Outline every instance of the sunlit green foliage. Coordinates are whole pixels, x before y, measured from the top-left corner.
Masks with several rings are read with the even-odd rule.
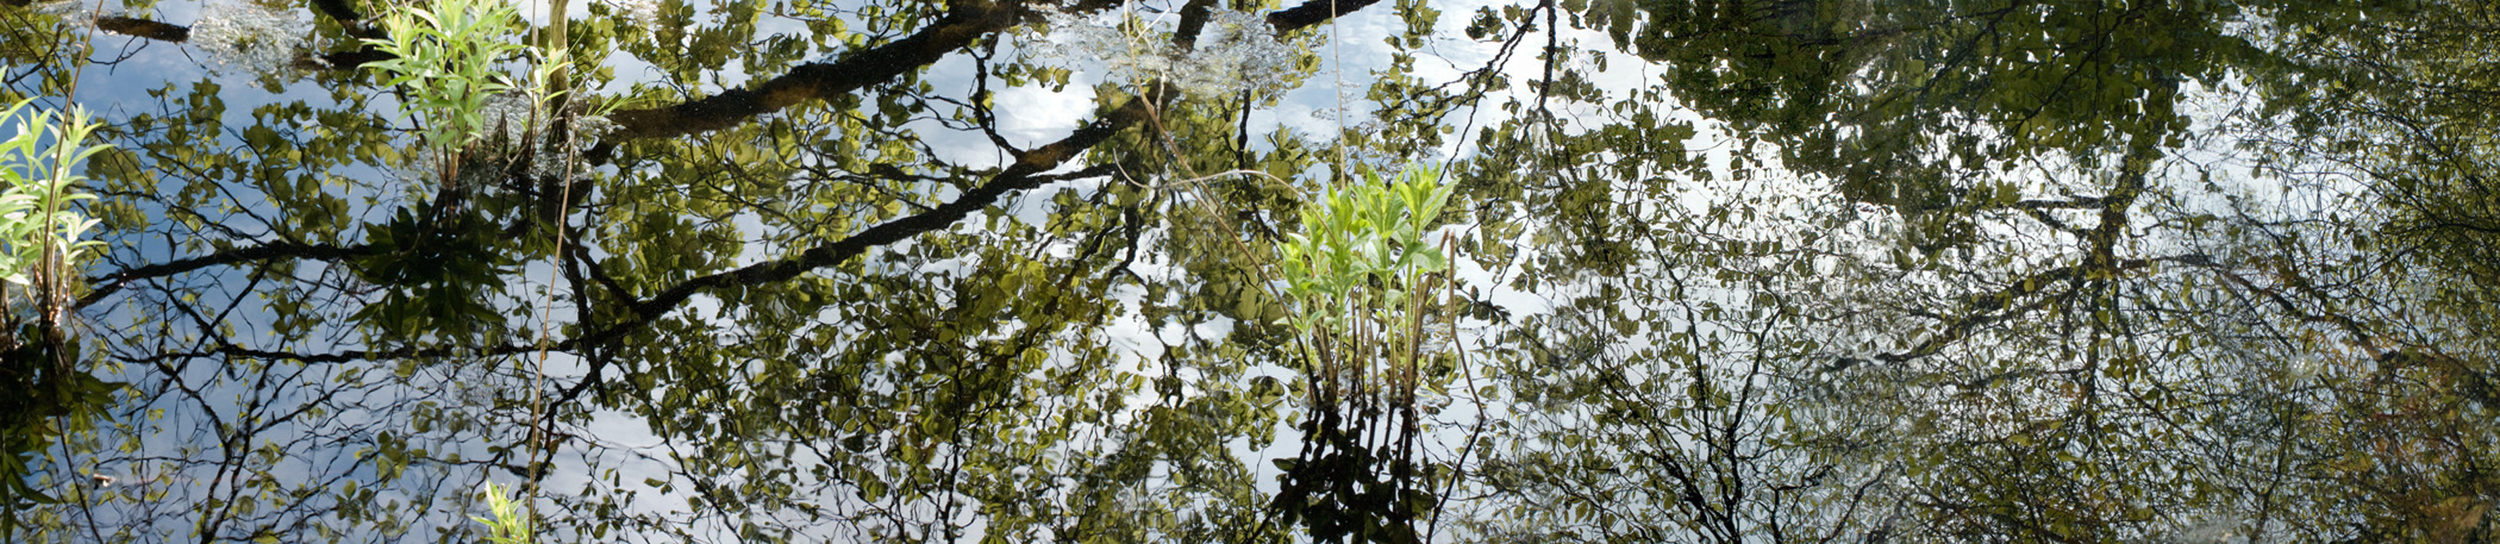
[[[425,120],[424,140],[443,149],[458,149],[485,138],[490,127],[485,112],[488,102],[504,92],[523,90],[532,101],[544,102],[544,89],[525,89],[501,67],[530,48],[517,42],[519,20],[517,8],[500,0],[439,0],[429,5],[411,6],[390,12],[380,20],[389,38],[365,40],[391,58],[364,65],[390,76],[383,84],[408,90],[407,115]],[[554,64],[542,64],[535,74],[553,70]],[[543,83],[544,77],[535,75],[530,80]]]
[[[488,502],[491,517],[471,517],[476,521],[489,527],[490,531],[487,540],[496,544],[528,544],[534,541],[530,514],[519,507],[514,500],[505,496],[503,492],[491,483],[483,485],[482,493]]]

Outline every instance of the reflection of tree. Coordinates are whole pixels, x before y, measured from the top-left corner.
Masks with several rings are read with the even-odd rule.
[[[2384,277],[2406,257],[2358,244],[2338,251],[2248,241],[2296,225],[2295,241],[2355,237],[2372,223],[2314,208],[2281,224],[2230,220],[2237,202],[2199,185],[2221,176],[2170,155],[2186,119],[2171,118],[2185,82],[2217,85],[2218,66],[2263,73],[2257,79],[2331,76],[2249,55],[2268,35],[2236,33],[2223,18],[2178,10],[2258,10],[2266,7],[2083,4],[1931,6],[1943,13],[1848,3],[1644,2],[1590,11],[1622,44],[1674,64],[1664,84],[1743,135],[1776,143],[1787,168],[1829,180],[1837,197],[1890,209],[1891,213],[1716,201],[1704,209],[1679,205],[1676,191],[1638,185],[1643,174],[1617,174],[1592,197],[1555,196],[1555,220],[1605,293],[1567,337],[1617,343],[1614,356],[1564,358],[1559,370],[1527,373],[1515,393],[1533,401],[1565,392],[1560,404],[1531,405],[1550,422],[1522,435],[1521,464],[1488,467],[1505,492],[1583,508],[1519,509],[1501,526],[1556,540],[1601,539],[1651,530],[1708,539],[1808,539],[1801,526],[1869,539],[2072,541],[2222,538],[2229,535],[2458,539],[2485,522],[2473,469],[2423,470],[2478,462],[2480,420],[2465,412],[2475,374],[2469,357],[2389,357],[2400,345],[2457,347],[2455,339],[2425,343],[2423,309],[2403,295],[2424,285]],[[1770,366],[1808,417],[1748,434],[1645,440],[1715,427],[1703,421],[1644,427],[1638,408],[1675,407],[1673,387],[1696,393],[1758,368],[1745,349],[1787,346]],[[1627,466],[1641,459],[1743,459],[1753,469],[1844,467],[1800,494],[1843,499],[1812,522],[1789,524],[1720,515],[1783,501],[1761,477],[1694,478],[1695,468]],[[1643,231],[1751,234],[1798,221],[1877,230],[1872,240],[1832,243],[1847,230],[1810,231],[1771,241],[1821,250],[1821,256],[1766,255],[1747,241],[1676,249],[1616,242]],[[1592,171],[1676,168],[1591,132],[1556,136],[1491,163],[1557,156]],[[1677,318],[1637,301],[1665,286],[1739,292],[1746,318]],[[2357,16],[2330,8],[2280,16],[2278,26],[2379,45],[2400,41],[2322,28]],[[2422,361],[2422,377],[2293,370],[2290,364],[2369,369],[2398,361]],[[1649,221],[1575,212],[1591,202],[1677,211]],[[1722,343],[1659,355],[1661,339],[1712,335]],[[1626,504],[1672,504],[1681,517],[1630,515]],[[1798,329],[1746,334],[1784,312],[1794,312]],[[1719,191],[1774,191],[1740,172]],[[1722,283],[1749,276],[1796,283],[1775,288]],[[2339,280],[2300,280],[2318,266],[2334,269]],[[1707,370],[1676,378],[1659,360]],[[2383,414],[2323,429],[2316,423],[2366,413]],[[2207,45],[2174,49],[2128,35]],[[1778,456],[1712,455],[1757,446]],[[1747,222],[1756,213],[1786,216],[1767,227]],[[1592,394],[1588,384],[1647,384]],[[1591,438],[1591,429],[1625,429],[1624,437]],[[1675,498],[1625,501],[1633,491]],[[1909,252],[1882,246],[1896,232]],[[2438,421],[2413,429],[2401,417]]]
[[[331,90],[332,97],[252,106],[213,80],[164,87],[109,129],[123,148],[92,160],[112,248],[77,298],[97,374],[128,382],[110,419],[53,450],[32,481],[74,502],[24,511],[43,540],[418,540],[460,523],[479,479],[534,482],[547,525],[566,538],[938,539],[1283,540],[1259,450],[1312,402],[1278,381],[1290,344],[1248,251],[1300,230],[1291,185],[1199,174],[1249,168],[1291,178],[1344,151],[1388,164],[1466,141],[1452,171],[1487,282],[1462,286],[1466,390],[1414,417],[1429,506],[1398,512],[1428,538],[1464,540],[2176,540],[2254,534],[2302,539],[2469,540],[2489,535],[2491,447],[2488,62],[2489,9],[2433,3],[2385,13],[2313,4],[1738,2],[1539,3],[1471,14],[1466,32],[1495,51],[1486,64],[1433,82],[1431,5],[1309,2],[1265,13],[1269,27],[1294,32],[1364,8],[1410,20],[1368,92],[1376,120],[1331,139],[1263,128],[1278,88],[1221,97],[1154,84],[1104,85],[1075,129],[1033,137],[1004,95],[1065,85],[1066,68],[1014,52],[1051,10],[1111,10],[1109,3],[730,3],[671,7],[636,25],[602,2],[563,29],[584,89],[620,89],[600,62],[622,52],[650,65],[650,81],[601,99],[624,104],[573,170],[482,163],[456,183],[407,183],[386,172],[417,160],[362,65],[387,59],[362,46],[334,45],[259,83]],[[68,76],[65,15],[1,1],[10,94],[55,97]],[[383,6],[313,1],[315,43],[357,44]],[[191,29],[130,14],[92,19],[95,28],[175,47]],[[1142,39],[1190,42],[1218,2],[1149,5],[1177,20]],[[2272,185],[2340,202],[2293,210],[2244,195]],[[2200,103],[2245,87],[2263,107],[2211,113]],[[2262,173],[2203,156],[2244,138]],[[1496,303],[1502,289],[1554,298],[1551,312]],[[1601,77],[1607,63],[1657,68],[1659,81]],[[1609,31],[1614,44],[1571,43],[1562,23]],[[2333,183],[2288,174],[2319,164],[2362,177]]]

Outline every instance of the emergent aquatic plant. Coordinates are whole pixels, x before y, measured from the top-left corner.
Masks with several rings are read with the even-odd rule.
[[[37,108],[22,117],[32,100],[13,103],[0,116],[0,125],[14,126],[14,133],[0,143],[0,280],[0,370],[0,407],[0,533],[14,533],[16,509],[29,502],[50,502],[55,499],[26,484],[29,457],[51,445],[55,437],[110,404],[110,394],[116,387],[78,369],[76,342],[65,332],[76,295],[72,291],[81,266],[103,243],[83,238],[98,222],[80,213],[73,203],[96,198],[77,189],[86,178],[75,173],[88,157],[110,146],[85,144],[97,126],[84,112],[73,110],[64,116]]]
[[[492,518],[472,516],[472,519],[489,527],[488,540],[496,544],[529,544],[532,540],[533,531],[530,517],[492,483],[488,482],[483,485],[483,492],[487,499]]]
[[[1279,462],[1286,474],[1271,508],[1285,520],[1302,524],[1316,542],[1418,542],[1416,522],[1438,503],[1432,488],[1436,470],[1419,461],[1415,440],[1420,435],[1419,390],[1444,396],[1448,370],[1459,364],[1454,354],[1435,349],[1437,328],[1448,327],[1447,305],[1431,301],[1436,286],[1446,292],[1448,259],[1443,243],[1427,238],[1453,192],[1430,167],[1411,166],[1390,183],[1369,172],[1360,186],[1329,190],[1319,202],[1306,203],[1300,212],[1302,234],[1294,234],[1278,250],[1296,357],[1306,383],[1302,449],[1297,459]]]
[[[562,91],[550,88],[550,76],[569,64],[559,53],[537,62],[527,80],[517,80],[500,68],[502,62],[524,55],[529,48],[514,39],[521,25],[516,8],[500,0],[434,0],[430,8],[411,6],[390,13],[381,20],[389,38],[365,41],[395,58],[364,65],[388,75],[387,85],[402,87],[406,92],[403,116],[422,116],[426,121],[421,132],[426,142],[451,155],[483,139],[493,129],[506,129],[489,123],[511,124],[511,115],[488,119],[489,104],[505,93],[520,92],[529,99],[534,111],[526,123],[545,123],[535,113]],[[448,178],[455,172],[446,168],[442,173]]]

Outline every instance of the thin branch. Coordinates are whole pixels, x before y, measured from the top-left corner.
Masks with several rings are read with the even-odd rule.
[[[78,300],[76,307],[83,308],[96,303],[116,292],[131,281],[170,276],[212,267],[255,261],[290,259],[336,261],[375,254],[379,251],[371,245],[343,246],[324,244],[309,244],[281,241],[255,246],[232,249],[201,256],[130,268],[122,271],[88,278],[88,283],[94,286],[92,291]]]

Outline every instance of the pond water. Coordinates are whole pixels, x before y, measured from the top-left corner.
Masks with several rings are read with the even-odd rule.
[[[0,204],[1,390],[3,517],[11,541],[470,541],[490,536],[488,492],[515,498],[539,541],[1559,541],[2465,539],[2491,532],[2492,338],[2482,311],[2491,301],[2490,110],[2489,7],[2200,3],[1592,2],[731,0],[0,2],[9,162]]]

